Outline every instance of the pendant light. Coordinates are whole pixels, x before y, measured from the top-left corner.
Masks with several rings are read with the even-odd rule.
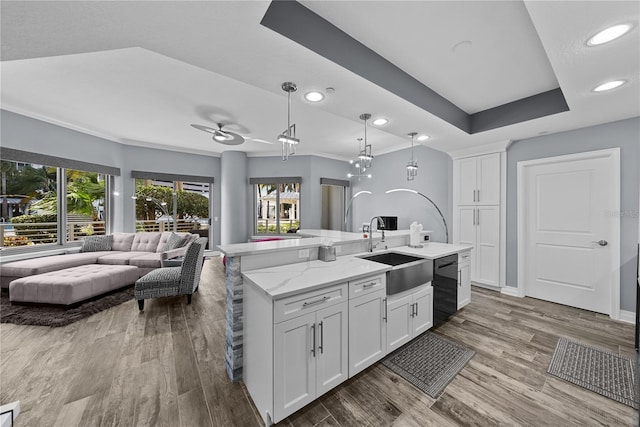
[[[371,118],[371,114],[367,113],[363,113],[358,117],[364,121],[364,146],[362,142],[363,138],[358,138],[358,157],[356,161],[351,160],[350,163],[354,164],[357,172],[356,174],[348,173],[348,178],[356,177],[359,179],[363,177],[371,178],[373,176],[369,173],[367,173],[367,169],[371,167],[373,158],[371,146],[367,141],[367,120]]]
[[[296,125],[291,123],[291,93],[297,90],[296,84],[289,82],[284,82],[281,86],[283,91],[287,92],[288,96],[287,121],[287,129],[278,136],[278,141],[282,143],[282,160],[287,161],[289,156],[295,154],[295,147],[300,141],[300,139],[296,138]]]
[[[418,173],[418,164],[416,160],[414,160],[414,138],[417,134],[416,132],[412,132],[407,135],[411,137],[411,160],[407,163],[406,167],[407,175],[407,180],[410,181],[414,180]]]

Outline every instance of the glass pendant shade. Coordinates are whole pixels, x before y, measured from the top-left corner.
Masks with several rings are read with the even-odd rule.
[[[417,134],[416,132],[412,132],[408,134],[411,138],[411,159],[406,166],[407,180],[410,181],[414,180],[418,173],[418,164],[414,157],[414,139]]]
[[[291,93],[297,90],[296,84],[289,82],[284,82],[281,87],[288,94],[287,123],[287,129],[278,136],[278,141],[282,143],[282,160],[286,161],[290,155],[295,154],[295,147],[300,141],[300,139],[296,138],[296,125],[291,123]]]

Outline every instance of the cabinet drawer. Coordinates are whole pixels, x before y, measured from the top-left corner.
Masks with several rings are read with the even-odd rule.
[[[345,283],[292,296],[274,302],[274,322],[277,323],[303,315],[347,300],[347,284]]]
[[[458,263],[466,263],[470,262],[470,251],[466,251],[468,252],[459,253],[458,256]]]
[[[364,295],[383,289],[384,289],[386,293],[386,274],[380,274],[382,275],[371,276],[359,279],[354,280],[349,282],[349,300],[359,296]]]

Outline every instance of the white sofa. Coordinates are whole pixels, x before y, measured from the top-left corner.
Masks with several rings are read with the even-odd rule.
[[[59,286],[59,277],[77,267],[90,266],[81,270],[88,273],[92,272],[91,264],[95,266],[96,274],[86,274],[74,278],[74,286],[83,286],[83,277],[86,277],[86,286],[91,287],[93,278],[99,271],[101,275],[107,274],[112,270],[113,276],[122,278],[110,280],[108,286],[96,287],[92,294],[103,293],[135,283],[136,279],[161,266],[163,260],[185,255],[187,246],[199,236],[188,233],[175,233],[183,237],[183,244],[178,248],[165,250],[172,232],[143,232],[141,233],[113,233],[110,251],[84,252],[44,257],[12,262],[0,266],[0,284],[2,288],[9,288],[11,301],[60,304],[59,300],[49,302],[46,294],[52,294],[51,286]],[[98,267],[99,266],[130,266],[126,269]],[[30,295],[27,300],[19,299],[19,295]],[[121,274],[121,270],[127,270],[127,274]],[[87,292],[77,293],[86,296]]]

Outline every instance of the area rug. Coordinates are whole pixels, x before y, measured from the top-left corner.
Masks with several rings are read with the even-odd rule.
[[[55,307],[20,305],[10,305],[9,296],[7,291],[3,290],[0,297],[0,323],[9,323],[23,325],[32,325],[58,327],[65,326],[99,312],[123,303],[134,298],[134,288],[131,286],[115,292],[84,303],[77,307],[66,310],[62,308]]]
[[[382,364],[405,379],[431,397],[437,398],[458,373],[475,354],[475,352],[459,344],[431,332],[427,332],[397,350],[383,360]]]
[[[561,336],[558,342],[547,372],[557,377],[634,408],[638,409],[638,397],[635,390],[635,379],[634,363],[630,358],[581,343]]]

